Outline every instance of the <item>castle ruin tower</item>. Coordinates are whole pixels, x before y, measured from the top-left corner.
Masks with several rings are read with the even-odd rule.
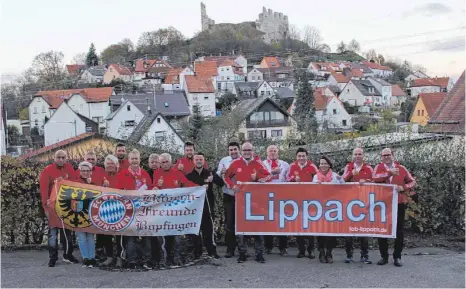
[[[215,26],[215,21],[209,18],[206,11],[206,7],[204,3],[201,2],[201,23],[202,31],[203,31],[210,29],[214,24]]]
[[[265,33],[263,39],[266,43],[270,43],[273,41],[278,41],[287,37],[289,33],[289,26],[288,17],[282,13],[276,12],[263,6],[263,11],[259,15],[256,21],[256,29],[257,29]]]

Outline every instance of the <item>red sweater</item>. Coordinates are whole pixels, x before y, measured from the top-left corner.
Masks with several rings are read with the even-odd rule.
[[[224,178],[225,183],[227,184],[228,188],[233,188],[236,184],[236,182],[255,182],[259,181],[263,182],[267,182],[271,181],[272,176],[262,162],[254,159],[247,162],[242,156],[231,163],[230,167],[226,171]],[[255,170],[256,174],[256,180],[252,180],[251,176]],[[235,180],[232,179],[235,178]]]
[[[195,165],[194,164],[193,159],[189,159],[188,157],[181,157],[176,163],[174,167],[177,170],[180,163],[183,164],[183,171],[184,175],[186,175],[190,173],[194,170]],[[208,167],[207,161],[206,160],[203,167],[207,169]]]
[[[345,182],[358,182],[362,179],[367,180],[365,181],[371,182],[372,180],[373,172],[373,168],[369,165],[365,163],[363,163],[361,168],[358,174],[354,176],[352,172],[355,167],[354,162],[350,162],[345,166],[345,170],[343,176]]]
[[[313,176],[318,173],[318,168],[311,162],[313,161],[307,161],[303,167],[301,168],[297,160],[290,165],[290,168],[287,177],[287,181],[290,182],[296,182],[296,176],[299,176],[300,182],[312,182],[313,180]]]
[[[407,203],[408,199],[407,198],[407,194],[416,184],[415,180],[407,169],[403,166],[396,162],[395,161],[394,167],[399,169],[399,175],[395,176],[390,173],[387,166],[383,162],[377,165],[374,170],[373,178],[373,182],[380,183],[386,183],[404,187],[404,192],[399,192],[398,199],[398,203]]]
[[[75,175],[75,171],[70,163],[65,163],[63,167],[59,167],[54,163],[47,166],[41,174],[39,182],[40,182],[40,186],[42,205],[45,210],[47,201],[50,197],[50,194],[54,183],[57,178],[61,177],[72,180]]]
[[[103,183],[103,179],[106,173],[105,171],[106,170],[101,167],[97,166],[93,166],[91,175],[92,183],[99,184],[97,185],[102,185]],[[76,180],[80,178],[80,173],[78,168],[75,173],[74,180]]]
[[[128,160],[128,159],[124,158],[126,159],[118,159],[119,163],[118,172],[120,172],[128,168],[129,168],[130,164]]]
[[[118,173],[115,173],[111,174],[107,172],[105,172],[105,174],[103,178],[105,182],[105,179],[108,180],[109,184],[108,188],[117,188]]]
[[[198,185],[188,180],[184,174],[176,168],[171,168],[168,170],[158,169],[154,171],[153,180],[153,187],[160,189],[166,189],[184,187],[193,187]],[[163,181],[163,185],[159,187],[158,183],[161,178]]]
[[[116,188],[120,189],[131,190],[136,190],[136,180],[146,184],[149,190],[150,188],[151,190],[151,180],[149,175],[146,171],[141,168],[141,175],[137,180],[129,171],[127,167],[125,170],[119,172],[116,178],[117,178]]]

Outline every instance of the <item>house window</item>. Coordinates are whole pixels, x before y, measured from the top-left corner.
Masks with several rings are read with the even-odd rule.
[[[111,66],[109,70],[111,71],[109,72],[113,72],[113,68]]]
[[[261,96],[265,95],[265,91],[261,91]]]
[[[127,111],[131,111],[131,106],[129,105],[127,105]]]
[[[424,116],[424,110],[422,110],[421,115]]]
[[[222,82],[224,80],[224,76],[222,76],[221,78]]]
[[[36,114],[37,114],[37,107],[34,107],[33,109],[33,113]]]
[[[210,111],[210,105],[203,105],[203,111]]]
[[[283,131],[281,130],[272,130],[271,133],[271,137],[282,137],[283,135]]]
[[[420,116],[420,110],[418,110],[417,113],[418,116]]]
[[[271,95],[271,91],[269,89],[267,92],[267,95]]]
[[[35,122],[35,126],[38,126],[38,120],[36,118]]]
[[[227,77],[227,80],[230,80],[230,77]]]
[[[161,118],[159,116],[157,119],[157,123],[160,124],[161,122]]]
[[[342,120],[342,124],[343,126],[347,126],[347,120]]]
[[[204,96],[204,100],[208,100],[209,98],[209,96]]]
[[[257,130],[253,131],[248,131],[248,139],[252,139],[259,138],[265,139],[267,136],[266,130]]]
[[[45,106],[42,106],[42,113],[45,113],[46,111],[46,110]]]
[[[221,90],[221,83],[217,83],[217,89],[220,90]]]
[[[164,102],[164,106],[166,107],[170,107],[169,106],[168,102]]]
[[[194,95],[193,98],[194,101],[198,101],[198,96]]]
[[[227,71],[229,71],[229,68],[226,68]]]
[[[269,113],[270,115],[270,120],[273,122],[283,122],[284,120],[284,116],[281,112],[273,111]],[[266,120],[268,120],[267,118]]]
[[[129,120],[131,121],[125,121],[125,127],[132,127],[136,125],[135,121],[133,120]]]
[[[255,80],[255,76],[252,76],[252,80]]]
[[[86,126],[86,132],[92,132],[92,127],[90,126]]]
[[[155,132],[155,137],[156,141],[164,141],[165,139],[165,132],[163,131],[159,131]]]
[[[221,68],[221,71],[224,71],[224,68]]]
[[[337,114],[337,110],[335,109],[333,109],[333,114]]]
[[[261,75],[257,76],[257,80],[261,80],[261,76],[259,76]]]

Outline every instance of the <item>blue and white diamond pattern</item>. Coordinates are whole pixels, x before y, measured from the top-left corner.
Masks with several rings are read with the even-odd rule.
[[[108,200],[103,203],[100,209],[99,214],[102,220],[107,223],[111,224],[115,223],[119,221],[124,217],[126,210],[124,205],[122,202],[115,200]]]

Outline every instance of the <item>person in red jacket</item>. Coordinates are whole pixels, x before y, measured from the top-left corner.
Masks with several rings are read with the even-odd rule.
[[[348,163],[345,167],[343,177],[346,182],[358,182],[362,183],[367,182],[371,182],[373,173],[372,167],[368,164],[364,162],[364,152],[362,148],[355,148],[353,151],[353,161]],[[368,252],[369,246],[368,238],[360,237],[359,239],[360,243],[361,255],[360,262],[367,264],[372,264],[372,261],[370,261]],[[354,238],[350,237],[345,238],[346,248],[346,255],[345,263],[353,263],[353,239]]]
[[[394,161],[394,157],[390,148],[386,148],[382,150],[382,162],[375,167],[373,177],[373,182],[392,184],[396,186],[396,190],[398,193],[398,204],[397,227],[394,252],[393,253],[394,265],[398,267],[402,267],[401,254],[403,249],[404,237],[404,224],[406,204],[408,200],[408,194],[417,183],[410,173],[405,167]],[[384,265],[388,263],[388,239],[384,238],[379,238],[378,240],[380,253],[382,258],[377,264],[380,265]]]
[[[195,151],[195,147],[194,143],[190,142],[186,142],[184,146],[185,151],[184,156],[177,161],[174,167],[183,172],[184,176],[192,172],[195,166],[194,163],[193,159]],[[208,168],[207,160],[204,165],[204,168]]]
[[[74,179],[75,172],[71,164],[67,162],[67,153],[62,150],[57,150],[54,156],[54,162],[46,167],[41,174],[39,182],[40,186],[42,205],[46,213],[49,212],[47,208],[50,202],[50,195],[55,182],[65,179]],[[58,246],[57,235],[60,231],[60,242],[62,243],[65,250],[63,256],[63,261],[69,263],[80,263],[72,254],[73,250],[73,245],[71,231],[67,229],[62,229],[54,227],[49,227],[48,238],[49,260],[48,267],[54,267],[58,258]]]
[[[317,174],[318,170],[317,166],[308,160],[308,153],[306,149],[302,148],[298,148],[296,155],[296,161],[291,164],[286,178],[288,182],[312,182],[315,174]],[[315,259],[315,236],[298,236],[296,239],[298,246],[299,254],[298,252],[297,258],[301,258],[305,257],[306,248],[305,243],[307,238],[308,244],[307,251],[310,259]]]
[[[262,162],[256,160],[253,156],[253,145],[246,141],[242,146],[242,156],[231,163],[230,167],[225,172],[223,177],[225,182],[229,188],[232,188],[235,193],[239,192],[239,187],[237,186],[237,182],[271,182],[272,176]],[[265,260],[263,256],[264,244],[264,240],[263,236],[254,236],[255,246],[256,262],[265,263]],[[247,244],[246,236],[238,235],[237,238],[239,254],[238,263],[246,262]]]
[[[120,143],[118,143],[115,149],[115,156],[118,158],[119,162],[119,167],[118,165],[119,171],[122,171],[126,169],[130,166],[129,160],[126,157],[126,148],[124,144]]]
[[[148,190],[152,188],[150,181],[151,179],[147,172],[140,167],[140,155],[139,151],[135,149],[128,154],[130,165],[130,167],[120,171],[117,177],[117,189],[134,190]],[[129,264],[129,268],[137,268],[138,252],[137,236],[126,236],[127,258]],[[152,270],[151,257],[152,259],[151,250],[150,237],[141,237],[140,246],[140,251],[142,256],[143,268],[147,270]]]
[[[170,189],[182,187],[193,187],[197,185],[188,180],[182,171],[181,171],[176,168],[172,168],[172,159],[171,155],[167,153],[162,153],[159,157],[160,168],[154,171],[153,182],[153,187],[159,189]],[[179,268],[182,264],[180,258],[179,251],[177,248],[180,240],[178,236],[164,236],[162,242],[162,251],[166,253],[163,259],[166,263],[164,264],[162,260],[159,266],[163,268],[167,266],[173,268]]]
[[[103,178],[105,175],[105,169],[101,167],[97,166],[97,155],[92,151],[88,151],[84,157],[84,161],[85,161],[89,162],[92,166],[92,177],[95,183],[103,183]]]

